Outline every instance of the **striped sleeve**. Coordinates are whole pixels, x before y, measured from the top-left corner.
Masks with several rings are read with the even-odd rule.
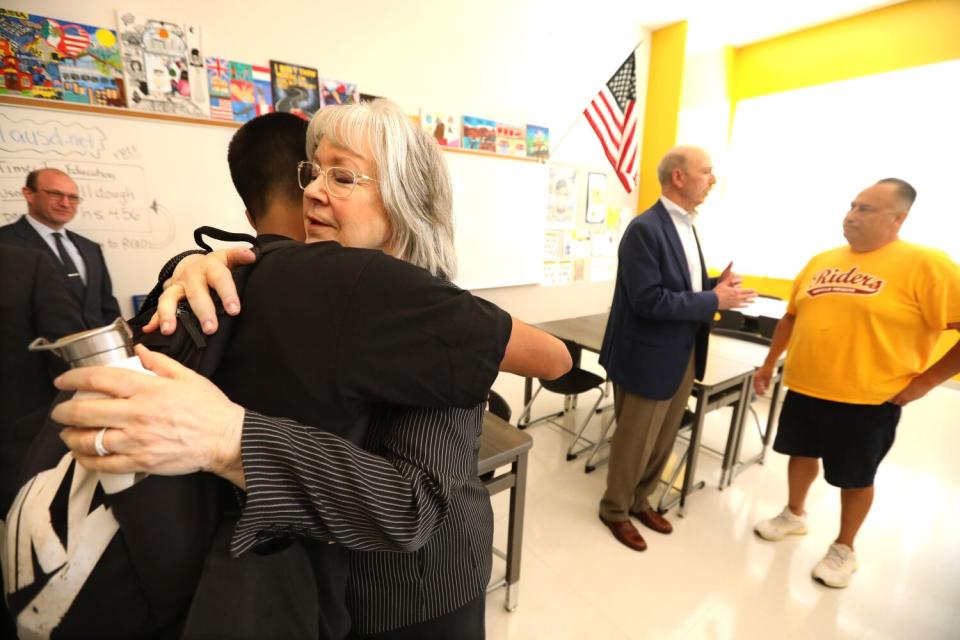
[[[413,551],[421,547],[442,523],[448,511],[451,492],[458,491],[469,478],[466,472],[447,461],[459,459],[450,450],[462,444],[437,432],[447,410],[388,411],[375,415],[371,429],[377,431],[377,421],[390,423],[378,426],[385,434],[382,440],[383,455],[375,455],[334,434],[310,426],[246,411],[241,446],[247,497],[231,543],[232,554],[238,556],[266,542],[295,536],[337,542],[355,550]]]

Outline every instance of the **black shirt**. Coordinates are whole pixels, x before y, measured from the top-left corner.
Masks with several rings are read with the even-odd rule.
[[[279,249],[265,256],[250,275],[244,295],[244,306],[227,354],[215,378],[229,396],[246,407],[319,425],[358,445],[364,438],[369,408],[376,402],[429,406],[472,406],[482,401],[497,372],[510,333],[511,319],[504,311],[432,276],[423,270],[377,252],[342,248],[333,242]],[[28,456],[29,484],[14,503],[3,554],[6,564],[11,611],[35,629],[46,627],[53,637],[175,637],[181,626],[217,522],[219,505],[208,474],[194,474],[180,478],[147,477],[125,491],[107,496],[96,482],[88,503],[77,504],[69,488],[87,473],[74,464],[50,423]],[[321,632],[324,637],[341,637],[350,626],[343,603],[348,568],[341,544],[312,545],[321,609]],[[39,598],[63,601],[62,584],[51,577],[70,567],[79,568],[82,554],[94,554],[88,568],[80,572],[78,589],[57,616],[34,612]],[[96,513],[107,525],[103,548],[91,547],[79,520],[70,520],[70,508],[79,506],[86,514]],[[47,556],[26,541],[43,538],[66,552]],[[298,534],[278,521],[268,538]],[[52,482],[50,491],[40,491],[44,482]]]

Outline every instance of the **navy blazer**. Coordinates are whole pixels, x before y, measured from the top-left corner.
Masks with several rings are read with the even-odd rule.
[[[710,290],[716,285],[716,278],[708,278],[701,252],[700,259],[703,277],[702,292],[696,293],[692,290],[689,269],[680,239],[669,213],[659,199],[652,207],[630,222],[621,241],[615,291],[599,359],[612,381],[634,394],[655,400],[667,400],[675,394],[682,380],[693,348],[696,343],[696,378],[702,378],[705,368],[710,322],[718,307],[717,295]]]
[[[112,293],[112,285],[100,245],[67,229],[66,233],[77,248],[83,259],[86,267],[86,284],[83,299],[78,299],[83,311],[83,318],[87,328],[96,328],[111,323],[121,315],[119,305]],[[51,256],[66,276],[66,271],[59,257],[23,216],[14,223],[0,227],[0,244],[16,246],[44,251]]]

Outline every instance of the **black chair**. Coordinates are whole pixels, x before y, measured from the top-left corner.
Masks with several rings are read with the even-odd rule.
[[[720,310],[718,313],[720,317],[713,322],[713,329],[721,329],[733,331],[741,331],[744,326],[744,317],[741,312],[733,310]]]
[[[566,453],[566,460],[573,460],[581,453],[592,447],[594,443],[582,435],[588,423],[595,414],[605,394],[605,378],[579,367],[581,349],[579,345],[565,340],[564,342],[570,352],[573,362],[577,364],[569,372],[554,380],[539,379],[539,385],[520,415],[517,426],[524,429],[536,423],[564,416],[575,407],[575,400],[578,395],[593,390],[599,392],[596,401],[578,428],[572,430],[553,421],[556,426],[573,435],[574,439]],[[564,409],[559,412],[531,420],[530,416],[532,405],[542,389],[565,396]],[[582,441],[587,444],[576,450],[577,444]]]
[[[757,321],[758,331],[761,336],[771,341],[779,319],[766,316],[758,316]]]
[[[503,397],[499,394],[491,389],[488,395],[488,405],[487,410],[506,422],[509,422],[512,415],[512,409]]]

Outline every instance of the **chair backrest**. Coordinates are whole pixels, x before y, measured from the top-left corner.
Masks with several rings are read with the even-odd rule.
[[[714,321],[714,327],[716,328],[733,330],[738,331],[742,329],[744,325],[744,318],[741,312],[733,310],[719,310],[719,319]]]
[[[769,346],[772,340],[759,334],[744,331],[720,328],[713,328],[710,334],[728,337],[753,343]]]
[[[509,405],[501,395],[490,389],[488,397],[488,411],[506,422],[509,422],[512,414],[512,411]]]
[[[757,319],[757,325],[760,335],[771,340],[772,338],[778,322],[778,318],[773,318],[766,316],[759,316]]]

